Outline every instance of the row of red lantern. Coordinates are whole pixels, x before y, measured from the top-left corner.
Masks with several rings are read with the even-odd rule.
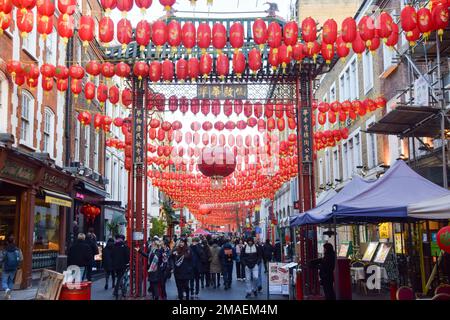
[[[110,132],[111,126],[113,122],[112,118],[108,116],[100,114],[95,114],[93,118],[91,114],[89,111],[82,111],[78,113],[78,115],[77,120],[83,125],[89,125],[93,124],[94,127],[96,131],[102,130],[106,132]]]
[[[239,130],[244,130],[248,128],[256,128],[260,131],[272,131],[277,130],[281,132],[287,129],[294,130],[296,129],[296,122],[294,118],[288,118],[287,121],[283,118],[276,119],[272,117],[267,119],[257,119],[253,117],[246,120],[232,121],[230,120],[226,122],[218,121],[213,124],[212,122],[206,121],[202,123],[198,122],[192,122],[191,127],[192,131],[197,132],[201,130],[208,132],[214,129],[220,132],[226,129],[227,130],[232,131],[236,129]]]
[[[313,110],[318,110],[317,121],[320,125],[324,125],[327,121],[331,124],[335,124],[338,119],[340,123],[341,122],[345,122],[349,118],[354,121],[358,116],[363,117],[369,112],[373,112],[378,109],[382,109],[386,107],[386,99],[380,96],[375,99],[365,99],[364,101],[356,100],[351,102],[347,100],[343,102],[335,101],[331,103],[323,102],[318,104],[313,104]],[[316,120],[314,116],[313,121],[313,125],[315,125]]]
[[[117,9],[121,12],[124,17],[127,13],[132,10],[133,6],[133,0],[101,0],[100,3],[105,12],[109,15],[112,10]],[[153,0],[135,0],[134,3],[142,12],[145,16],[146,11],[152,6]],[[170,11],[173,5],[175,4],[176,0],[159,0],[159,3],[163,6],[166,11]]]

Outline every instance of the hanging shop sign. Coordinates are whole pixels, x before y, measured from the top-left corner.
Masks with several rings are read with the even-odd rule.
[[[145,136],[143,122],[143,116],[144,114],[142,108],[136,108],[133,115],[134,125],[134,146],[133,150],[134,154],[134,164],[139,165],[143,165],[144,155],[144,146]]]
[[[302,108],[301,115],[301,126],[300,124],[302,138],[301,141],[302,158],[302,162],[307,163],[312,162],[313,157],[312,140],[311,127],[312,129],[312,116],[311,109],[307,108]]]
[[[68,190],[70,182],[70,180],[62,178],[61,176],[56,175],[49,172],[45,172],[42,181],[42,185],[47,188],[59,190],[64,190],[64,191]]]
[[[35,181],[37,173],[33,168],[25,166],[23,163],[20,163],[10,159],[7,159],[3,167],[0,171],[0,177],[2,177],[29,184],[33,183]]]
[[[223,100],[230,99],[248,99],[248,89],[247,85],[233,84],[201,84],[197,86],[197,95],[199,99],[219,99]]]
[[[59,206],[70,207],[68,208],[72,207],[72,202],[68,200],[65,200],[63,199],[50,196],[46,196],[45,198],[45,202],[47,203],[54,204]]]

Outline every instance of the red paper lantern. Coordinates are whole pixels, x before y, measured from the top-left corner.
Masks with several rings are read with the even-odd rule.
[[[211,122],[207,121],[202,124],[202,128],[204,131],[208,131],[212,130],[213,126]]]
[[[121,78],[125,78],[129,76],[131,71],[131,67],[126,63],[124,62],[120,62],[116,65],[115,66],[115,75]],[[137,67],[135,64],[134,69],[139,68],[145,68],[144,66],[140,65]],[[100,73],[101,69],[101,65],[99,65],[99,67],[97,75]],[[137,70],[134,72],[136,76],[137,75],[136,72]]]
[[[235,22],[230,28],[230,43],[231,45],[235,50],[236,53],[240,48],[242,48],[244,44],[244,29],[243,25],[239,22]]]
[[[322,43],[325,43],[326,46],[329,50],[333,46],[337,39],[337,24],[335,20],[333,19],[327,19],[323,25],[322,39]]]
[[[197,58],[193,57],[189,59],[188,64],[188,74],[192,81],[194,81],[199,77],[200,71],[200,62]]]
[[[437,236],[437,243],[440,249],[446,252],[446,253],[450,253],[450,226],[445,226],[438,231]]]
[[[132,27],[131,22],[127,19],[123,18],[118,22],[117,27],[117,38],[118,42],[122,45],[122,50],[125,50],[128,44],[131,42],[132,38]]]
[[[330,46],[325,43],[322,43],[322,47],[321,51],[322,55],[325,60],[327,64],[330,64],[334,56],[334,45]]]
[[[209,100],[207,99],[205,99],[201,101],[201,113],[205,116],[207,116],[209,113],[211,108],[211,104]]]
[[[260,70],[260,69],[262,65],[261,53],[258,49],[254,48],[249,52],[249,62],[248,60],[250,71],[251,69],[253,73],[255,73]]]
[[[159,0],[160,4],[164,6],[164,9],[168,12],[169,12],[174,4],[175,4],[176,0]]]
[[[97,99],[100,103],[100,107],[101,105],[103,107],[108,98],[108,88],[106,85],[102,84],[100,84],[97,89]]]
[[[223,122],[219,121],[214,124],[214,128],[219,131],[220,131],[224,130],[225,126]]]
[[[358,31],[355,39],[352,44],[352,48],[355,53],[360,57],[364,52],[366,49],[365,43],[362,39],[359,33]]]
[[[390,36],[388,38],[386,42],[386,46],[392,48],[398,43],[399,37],[399,29],[397,24],[393,22],[392,27],[392,32]]]
[[[200,72],[203,76],[203,78],[208,78],[208,77],[212,70],[212,58],[210,54],[208,53],[206,53],[201,56],[200,61],[199,70]]]
[[[380,46],[381,42],[380,43],[380,38],[378,37],[374,37],[370,43],[370,45],[368,46],[369,52],[370,50],[373,54]]]
[[[368,48],[371,44],[372,39],[375,37],[375,24],[373,20],[370,16],[363,16],[360,21],[358,25],[358,31],[361,38],[365,43]]]
[[[89,45],[89,42],[94,40],[94,27],[95,29],[94,20],[91,16],[81,16],[80,18],[78,35],[79,35],[80,40],[83,42],[83,46],[86,47]]]
[[[274,21],[269,24],[269,25],[267,29],[267,41],[270,48],[277,48],[281,45],[282,37],[282,32],[280,24]]]
[[[110,12],[117,7],[117,0],[101,0],[101,5],[106,12],[106,13],[109,17]]]
[[[74,18],[73,16],[69,16],[65,21],[64,19],[64,15],[60,15],[57,22],[57,29],[59,36],[64,40],[62,41],[66,44],[68,43],[68,39],[72,37],[74,33],[74,26],[75,28],[74,22]]]
[[[91,79],[96,76],[98,76],[101,72],[101,63],[95,60],[92,60],[88,62],[85,67],[87,73],[90,75]]]
[[[212,34],[212,42],[213,46],[217,51],[220,54],[222,50],[226,45],[227,41],[227,33],[226,29],[224,25],[220,23],[216,23],[213,25]]]
[[[232,102],[230,100],[226,100],[224,103],[224,114],[228,117],[230,117],[233,111],[233,109]]]
[[[447,28],[449,20],[448,4],[444,6],[443,4],[439,4],[435,6],[434,5],[432,11],[432,15],[434,26],[438,31],[438,35],[440,36],[442,42],[442,37],[445,29]]]
[[[82,91],[82,82],[80,81],[72,80],[70,85],[70,89],[72,93],[73,93],[75,98],[79,97],[78,96]]]
[[[156,82],[160,81],[162,73],[162,66],[160,62],[158,61],[153,61],[150,63],[149,70],[149,78],[152,82]]]
[[[187,53],[190,54],[192,50],[196,43],[196,32],[195,25],[191,22],[189,21],[184,24],[182,28],[182,42],[183,46],[187,49]]]
[[[253,106],[251,102],[250,101],[246,101],[244,104],[243,109],[244,116],[248,118],[252,116],[253,108]]]
[[[33,12],[30,10],[25,8],[21,10],[17,10],[16,15],[16,23],[19,30],[22,38],[26,37],[33,29],[34,17]]]
[[[300,43],[298,43],[293,47],[292,52],[292,59],[293,59],[298,63],[299,63],[303,60],[304,56],[305,48],[304,44]]]
[[[415,28],[416,30],[417,24],[417,13],[414,7],[407,5],[402,9],[400,18],[402,29],[408,34],[412,33]]]
[[[336,49],[338,55],[341,59],[345,59],[349,54],[350,49],[348,47],[346,43],[342,38],[342,36],[339,36],[337,39],[336,44],[337,48]]]
[[[156,47],[157,47],[157,51],[160,51],[167,41],[168,36],[167,27],[166,23],[164,21],[158,20],[153,23],[152,30],[152,40]]]
[[[385,98],[383,97],[379,97],[374,100],[374,101],[376,105],[377,108],[385,108],[387,104],[387,102]]]
[[[85,85],[84,90],[85,97],[87,101],[88,105],[95,97],[95,93],[96,89],[95,84],[91,82],[87,82]]]
[[[122,105],[127,108],[131,105],[133,101],[132,100],[132,91],[129,89],[127,88],[123,90],[121,96]]]
[[[103,124],[103,122],[104,116],[100,114],[95,114],[93,121],[93,124],[96,131],[99,131],[101,128]]]
[[[50,64],[43,64],[40,68],[40,73],[45,77],[49,78],[53,78],[54,77],[56,73],[56,67]]]
[[[191,106],[190,104],[191,114],[192,112],[195,116],[200,110],[200,103],[199,99],[195,98],[191,100]]]
[[[321,50],[321,48],[320,44],[316,41],[308,43],[307,50],[307,52],[308,56],[312,57],[315,62],[316,60],[316,59]]]
[[[119,87],[113,86],[112,85],[109,89],[108,94],[108,98],[110,102],[112,105],[116,105],[119,102],[120,98],[120,92],[118,88]]]
[[[242,113],[243,109],[243,104],[242,100],[235,100],[234,103],[234,110],[235,114],[239,116]]]
[[[87,111],[83,111],[79,113],[77,118],[79,122],[83,125],[89,125],[91,122],[92,118],[91,114]]]
[[[140,48],[140,51],[144,51],[147,46],[149,45],[151,37],[152,32],[151,25],[148,21],[144,20],[140,20],[142,21],[139,21],[136,27],[135,34],[136,41]]]
[[[267,28],[265,21],[260,18],[256,19],[252,26],[253,39],[255,43],[255,44],[259,45],[261,50],[262,50],[267,41],[268,37]]]
[[[172,20],[167,26],[168,39],[168,43],[171,47],[172,52],[176,52],[178,46],[179,47],[181,43],[181,38],[182,32],[181,25],[178,21],[174,20]]]
[[[131,10],[133,6],[133,0],[117,0],[117,9],[122,12],[122,16],[125,17],[126,17],[127,12],[131,11]]]
[[[197,29],[197,43],[203,54],[205,53],[207,48],[210,46],[211,42],[211,29],[208,23],[200,23]]]
[[[231,131],[235,129],[236,127],[236,123],[232,121],[227,121],[225,125],[225,127],[226,129]]]
[[[292,59],[292,49],[290,49],[284,44],[282,44],[278,49],[279,56],[279,60],[281,63],[283,70],[285,70],[287,66],[288,65],[289,65]]]
[[[379,29],[377,30],[379,38],[383,39],[385,41],[388,39],[392,32],[393,31],[392,26],[394,22],[390,14],[386,12],[382,12],[379,17]]]
[[[13,4],[11,0],[1,0],[0,3],[0,12],[2,12],[7,15],[11,13],[13,8]],[[51,5],[53,5],[53,11],[54,13],[54,6],[50,1],[51,0],[47,0],[45,1],[47,6],[49,2],[50,2],[50,6]],[[44,14],[40,12],[39,11],[39,4],[38,7],[38,11],[40,14]],[[41,3],[41,8],[43,5],[41,1]],[[52,15],[54,14],[52,13],[48,15]]]
[[[220,100],[216,99],[214,99],[211,104],[211,111],[213,115],[217,117],[220,114],[221,108]]]
[[[99,38],[102,43],[107,46],[114,38],[114,23],[113,21],[110,17],[106,16],[100,20],[99,25]]]
[[[355,41],[357,34],[357,28],[356,21],[351,17],[347,17],[349,18],[344,19],[342,23],[342,32],[341,30],[342,39],[347,45],[350,49],[352,43]]]
[[[182,58],[176,62],[176,74],[177,80],[184,82],[188,77],[188,62],[184,59]]]
[[[283,33],[284,37],[284,41],[285,45],[289,48],[289,51],[291,51],[293,46],[297,43],[298,35],[299,29],[298,31],[298,26],[297,22],[293,21],[289,21],[284,27]]]
[[[409,43],[409,44],[411,47],[415,46],[417,41],[420,37],[420,32],[418,28],[416,26],[416,28],[406,34],[406,38]]]
[[[273,70],[276,70],[278,67],[280,63],[279,49],[277,48],[271,48],[269,54],[268,60]]]
[[[108,79],[112,78],[115,74],[115,65],[109,62],[103,62],[101,66],[101,74],[107,79]]]
[[[233,70],[237,77],[240,78],[245,71],[246,61],[245,62],[245,57],[243,53],[239,51],[239,52],[233,54]]]
[[[52,91],[53,89],[53,85],[54,83],[52,78],[44,77],[42,77],[41,82],[42,89],[47,92]],[[81,82],[80,84],[80,89],[81,87]]]
[[[66,92],[68,88],[68,80],[67,78],[65,79],[58,79],[57,82],[57,90],[61,92]],[[17,82],[15,83],[19,85]],[[17,76],[16,79],[17,81]]]
[[[216,62],[216,67],[217,75],[218,73],[220,79],[223,80],[229,73],[229,61],[227,55],[226,55],[222,53],[218,55]]]
[[[48,35],[52,33],[53,31],[53,17],[51,17],[51,19],[47,16],[43,16],[39,14],[38,13],[37,20],[37,32],[39,33],[41,37],[44,41],[47,39]],[[3,20],[4,22],[4,18],[9,19],[8,15],[3,15],[0,11],[0,25]],[[5,28],[1,28],[6,29],[9,25]]]
[[[317,32],[316,22],[313,18],[309,17],[302,21],[302,37],[305,42],[310,43],[314,42],[316,40],[317,34],[316,36]]]
[[[185,97],[184,96],[179,99],[179,109],[183,114],[184,115],[189,109],[189,100]]]
[[[72,82],[75,78],[75,80],[79,80],[83,79],[84,75],[85,75],[85,71],[81,66],[77,65],[71,65],[69,69],[69,75],[72,79]]]
[[[277,126],[279,131],[281,132],[285,130],[285,122],[284,118],[279,118],[277,121]]]
[[[174,66],[173,62],[167,59],[162,63],[162,75],[163,81],[168,82],[172,81],[174,77]]]

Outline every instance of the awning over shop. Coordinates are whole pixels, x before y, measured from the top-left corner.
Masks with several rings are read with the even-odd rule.
[[[364,191],[373,184],[375,180],[365,180],[358,176],[354,176],[350,182],[339,192],[335,196],[331,198],[314,208],[308,211],[291,217],[290,222],[290,226],[296,226],[308,224],[317,224],[322,223],[328,220],[332,216],[333,207],[335,204],[343,202]]]
[[[409,217],[413,218],[422,219],[450,219],[450,194],[445,196],[436,198],[416,203],[409,205],[407,209]]]
[[[330,189],[323,192],[322,191],[316,201],[316,206],[319,206],[326,202],[330,199],[334,197],[338,193],[334,190],[336,189]]]
[[[90,191],[105,198],[106,196],[107,198],[108,193],[104,190],[89,183],[85,182],[84,181],[84,186],[86,190]]]
[[[333,204],[333,214],[337,220],[356,221],[371,221],[379,219],[384,219],[407,218],[407,207],[412,204],[450,195],[449,191],[422,177],[413,170],[403,161],[399,160],[380,178],[364,191],[343,202]]]
[[[69,196],[51,191],[44,189],[45,201],[47,203],[49,203],[61,206],[68,207],[72,207],[72,200]]]
[[[127,221],[124,213],[118,212],[114,212],[113,215],[112,222],[121,225],[126,225],[127,223]]]

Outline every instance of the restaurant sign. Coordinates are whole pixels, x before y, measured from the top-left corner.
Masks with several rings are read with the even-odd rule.
[[[36,178],[36,171],[32,168],[24,166],[23,164],[9,159],[5,161],[4,167],[0,171],[0,176],[6,178],[30,184],[34,182]]]
[[[248,89],[247,85],[235,84],[201,84],[197,86],[197,97],[200,99],[218,99],[222,100],[233,99],[248,99]]]
[[[69,185],[69,180],[67,179],[62,178],[59,176],[52,174],[48,172],[45,172],[43,179],[43,183],[42,181],[43,186],[52,189],[58,189],[66,191],[68,189]]]

